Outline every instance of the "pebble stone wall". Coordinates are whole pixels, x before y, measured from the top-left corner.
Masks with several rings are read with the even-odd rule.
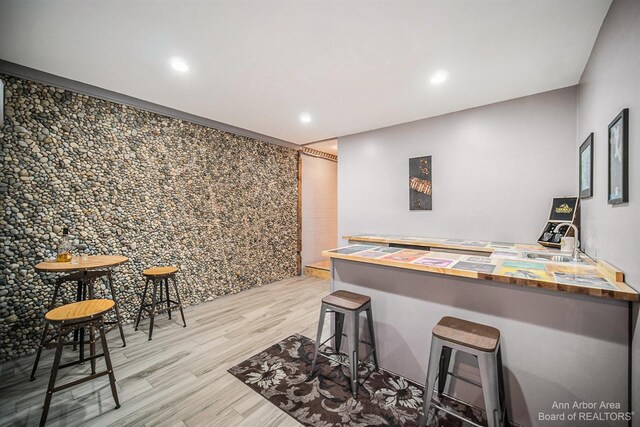
[[[0,189],[2,200],[0,271],[0,362],[31,353],[35,350],[51,294],[54,275],[35,273],[34,264],[54,256],[64,226],[69,226],[78,250],[94,254],[118,254],[131,258],[128,263],[117,268],[114,275],[118,299],[126,322],[133,321],[140,302],[143,269],[153,265],[178,265],[181,270],[178,279],[183,302],[190,305],[296,275],[297,225],[297,154],[294,150],[10,76],[0,75],[5,83],[5,127],[0,128],[2,167]],[[70,302],[74,296],[69,288],[64,297]]]

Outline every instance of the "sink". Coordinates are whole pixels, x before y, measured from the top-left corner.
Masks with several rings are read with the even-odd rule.
[[[526,253],[526,258],[541,261],[555,262],[562,263],[584,263],[584,261],[574,261],[571,256],[539,253]]]

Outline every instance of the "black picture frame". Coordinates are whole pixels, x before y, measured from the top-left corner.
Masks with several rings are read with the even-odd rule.
[[[4,128],[4,105],[5,101],[4,94],[4,82],[1,78],[0,81],[0,128]]]
[[[432,210],[432,156],[421,156],[423,157],[409,158],[409,193],[410,210]]]
[[[628,108],[625,108],[612,120],[608,127],[608,204],[615,205],[628,202],[628,151]]]
[[[579,197],[582,199],[593,197],[593,143],[594,133],[592,132],[581,145],[579,151]]]

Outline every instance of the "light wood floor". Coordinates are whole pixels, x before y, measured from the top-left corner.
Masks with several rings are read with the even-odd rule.
[[[125,326],[127,348],[121,348],[117,330],[110,331],[108,338],[122,407],[115,411],[107,377],[103,377],[54,394],[47,425],[71,426],[76,425],[101,426],[105,425],[228,426],[299,426],[297,422],[227,372],[229,368],[295,332],[314,338],[322,297],[329,293],[329,282],[313,278],[297,277],[186,308],[187,329],[182,328],[175,315],[170,322],[164,313],[155,321],[153,341],[147,341],[148,321],[143,320],[137,333],[130,324]],[[34,356],[0,364],[0,425],[38,425],[53,357],[53,350],[44,350],[35,382],[28,382]],[[88,369],[88,364],[59,371],[58,384],[77,378]],[[76,354],[69,349],[64,353],[70,361]],[[105,366],[101,358],[98,363],[98,371]]]

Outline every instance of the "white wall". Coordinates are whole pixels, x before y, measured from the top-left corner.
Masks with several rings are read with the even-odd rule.
[[[305,266],[311,263],[323,260],[321,252],[327,249],[336,248],[337,242],[337,163],[335,162],[302,154],[302,265]]]
[[[338,211],[339,236],[360,233],[383,233],[525,242],[535,242],[548,216],[552,197],[576,193],[576,88],[563,89],[346,137],[339,138],[338,191]],[[409,211],[408,158],[432,154],[433,184],[433,211]]]
[[[640,291],[640,228],[638,224],[640,217],[640,0],[614,0],[601,28],[599,35],[578,87],[577,118],[577,144],[581,144],[590,132],[594,132],[594,187],[593,198],[583,201],[583,224],[582,228],[587,254],[607,260],[625,272],[626,282]],[[629,108],[629,203],[612,207],[607,204],[608,145],[607,134],[608,123],[624,108]],[[638,317],[638,304],[634,305],[635,318],[633,322],[635,333],[632,352],[633,364],[633,408],[636,412],[633,422],[633,426],[640,426],[640,352],[640,321]]]

